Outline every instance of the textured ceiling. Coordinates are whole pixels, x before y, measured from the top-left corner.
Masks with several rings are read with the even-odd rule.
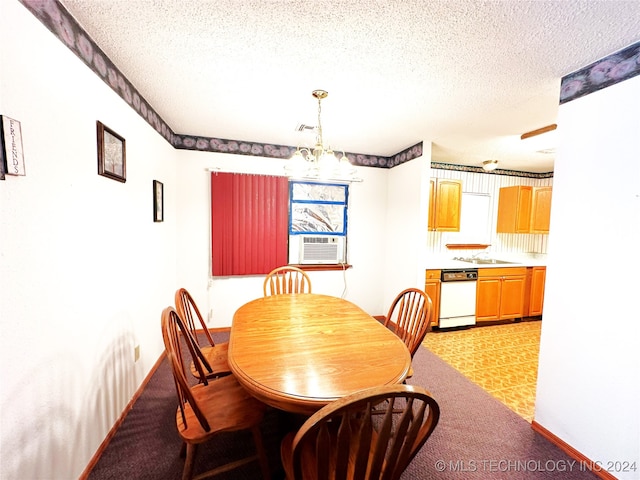
[[[433,141],[433,161],[479,166],[484,159],[498,158],[501,168],[534,172],[553,171],[553,155],[536,153],[519,139],[520,134],[556,122],[561,77],[640,40],[640,0],[477,1],[469,0],[300,1],[296,0],[60,0],[63,5],[176,133],[286,145],[313,143],[309,133],[295,132],[297,124],[317,125],[317,102],[311,95],[312,89],[326,89],[330,95],[321,103],[324,140],[336,149],[388,157],[420,141]]]

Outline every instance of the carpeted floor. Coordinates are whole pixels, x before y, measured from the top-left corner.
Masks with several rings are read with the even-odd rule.
[[[488,479],[596,479],[596,475],[581,471],[579,462],[575,462],[555,446],[532,430],[529,423],[461,374],[426,348],[420,347],[414,358],[414,376],[407,382],[427,387],[441,407],[441,419],[433,434],[405,472],[402,478],[419,480],[432,478],[461,480]],[[89,480],[171,480],[180,478],[183,462],[179,455],[181,443],[175,424],[176,401],[174,384],[167,363],[163,362],[155,373],[90,474]],[[201,446],[196,466],[198,472],[229,458],[240,457],[252,444],[250,436],[236,433],[219,437],[216,441]],[[287,414],[271,409],[264,420],[263,431],[275,480],[282,478],[279,456],[279,441],[292,423]],[[220,480],[254,480],[260,478],[259,468],[255,463],[216,477]]]
[[[529,422],[533,420],[534,413],[541,321],[529,321],[502,325],[486,326],[467,329],[447,331],[434,331],[428,334],[423,343],[427,348],[479,386],[506,405]]]

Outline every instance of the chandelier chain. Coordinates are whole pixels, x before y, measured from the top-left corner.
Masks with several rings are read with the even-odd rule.
[[[318,125],[317,140],[317,144],[322,145],[323,145],[322,125],[321,124],[321,98],[323,97],[318,96]]]

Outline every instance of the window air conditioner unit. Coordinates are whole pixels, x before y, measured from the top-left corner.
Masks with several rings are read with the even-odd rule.
[[[314,236],[300,235],[299,264],[331,264],[344,263],[344,236]]]

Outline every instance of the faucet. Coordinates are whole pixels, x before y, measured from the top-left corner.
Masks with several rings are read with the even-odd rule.
[[[475,254],[470,257],[472,259],[477,259],[481,257],[487,258],[489,252],[488,252],[484,250]]]

